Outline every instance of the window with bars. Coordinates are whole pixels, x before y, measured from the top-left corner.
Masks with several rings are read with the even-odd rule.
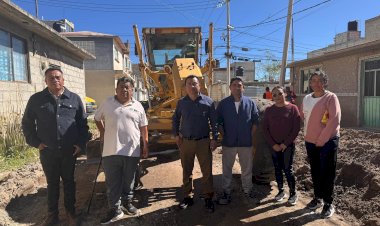
[[[0,29],[0,81],[28,81],[27,57],[26,48],[26,44],[25,40],[15,36],[10,33]]]
[[[364,63],[365,72],[364,83],[364,96],[380,96],[380,59],[376,60],[374,60],[368,61]]]

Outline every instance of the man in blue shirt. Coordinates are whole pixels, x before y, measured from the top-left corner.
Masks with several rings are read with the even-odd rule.
[[[219,130],[223,136],[222,147],[222,163],[223,169],[222,184],[224,193],[222,197],[218,200],[218,204],[225,205],[231,201],[231,192],[232,168],[235,161],[236,155],[238,155],[242,173],[241,174],[242,185],[244,192],[247,196],[251,196],[252,188],[252,173],[253,155],[252,146],[253,136],[257,127],[258,121],[258,110],[256,105],[249,97],[243,96],[244,86],[242,80],[238,77],[230,79],[230,87],[231,95],[220,102],[217,108]]]
[[[40,160],[47,180],[48,200],[48,215],[43,225],[53,225],[58,223],[58,204],[60,185],[60,178],[62,178],[64,189],[64,205],[68,219],[69,225],[75,225],[78,223],[75,213],[75,185],[74,174],[76,159],[81,150],[84,150],[88,137],[88,128],[83,105],[79,96],[64,87],[64,80],[62,71],[58,68],[50,68],[45,71],[45,80],[47,87],[43,91],[33,94],[28,101],[22,121],[22,128],[26,141],[29,145],[39,149],[40,155]]]
[[[216,120],[216,113],[214,104],[211,98],[200,93],[200,87],[198,77],[191,75],[185,79],[185,87],[187,95],[178,101],[176,109],[173,118],[173,132],[180,151],[180,155],[183,171],[183,188],[184,198],[178,207],[185,209],[193,204],[192,190],[193,190],[192,174],[195,156],[197,156],[202,173],[202,181],[203,187],[202,192],[205,199],[205,203],[206,209],[210,212],[214,212],[214,205],[212,200],[213,194],[212,159],[212,152],[216,147],[216,142],[218,135]],[[210,126],[212,134],[212,139],[210,142]]]

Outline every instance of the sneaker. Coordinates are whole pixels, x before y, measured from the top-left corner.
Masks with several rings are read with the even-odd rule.
[[[291,205],[296,205],[296,204],[298,200],[298,195],[295,193],[291,194],[290,195],[290,196],[288,200],[288,203]]]
[[[136,215],[138,211],[138,209],[130,202],[129,201],[126,205],[122,205],[121,208],[121,210],[125,212],[130,215]]]
[[[211,213],[213,213],[215,209],[215,207],[212,199],[210,198],[206,198],[205,201],[205,206],[207,211]]]
[[[231,194],[229,194],[225,192],[224,192],[222,197],[219,198],[217,203],[220,205],[226,205],[230,203],[231,201]]]
[[[106,217],[105,217],[99,222],[103,225],[105,225],[116,221],[121,219],[124,215],[124,213],[119,209],[112,209],[108,211]]]
[[[315,210],[321,207],[322,207],[323,203],[323,201],[322,200],[317,198],[313,198],[313,200],[312,200],[308,203],[306,207],[311,210]]]
[[[325,218],[329,218],[334,214],[335,210],[334,206],[331,204],[325,203],[327,204],[324,204],[321,214],[322,217]]]
[[[184,198],[184,199],[179,205],[180,210],[181,209],[185,209],[189,206],[192,206],[194,204],[193,199],[194,198],[189,197],[188,197]]]
[[[274,199],[275,199],[275,201],[279,202],[283,200],[285,197],[286,199],[286,193],[285,195],[284,191],[280,190],[278,194],[276,195]]]

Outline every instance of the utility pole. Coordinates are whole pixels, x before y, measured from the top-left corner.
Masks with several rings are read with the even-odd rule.
[[[283,49],[283,54],[282,59],[281,72],[279,81],[279,85],[282,86],[284,85],[285,81],[286,66],[288,49],[289,35],[290,26],[292,19],[293,0],[289,0],[287,19],[286,29],[285,36],[284,44]]]
[[[35,0],[35,10],[36,18],[38,18],[38,0]]]
[[[293,17],[292,20],[292,24],[291,22],[292,27],[291,38],[291,47],[292,49],[291,48],[292,53],[291,51],[292,57],[292,64],[294,61],[294,32]]]
[[[292,19],[292,26],[291,41],[292,59],[292,63],[294,63],[294,30],[293,17]],[[292,69],[291,79],[290,78],[291,84],[292,87],[294,82],[294,80],[293,82],[294,78],[294,66]],[[294,90],[294,87],[293,88]]]
[[[230,4],[230,0],[226,0],[227,14],[227,50],[226,54],[227,60],[227,68],[226,66],[227,72],[227,84],[229,84],[231,78],[230,63],[230,55],[231,57],[230,48]]]

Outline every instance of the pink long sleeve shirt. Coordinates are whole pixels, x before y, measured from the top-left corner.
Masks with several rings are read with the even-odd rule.
[[[330,139],[335,136],[339,136],[340,123],[341,117],[341,111],[339,101],[336,95],[330,91],[326,91],[324,95],[315,99],[312,95],[313,93],[309,94],[304,97],[303,102],[301,108],[301,117],[304,118],[304,127],[305,141],[316,144],[318,146],[322,146]]]

